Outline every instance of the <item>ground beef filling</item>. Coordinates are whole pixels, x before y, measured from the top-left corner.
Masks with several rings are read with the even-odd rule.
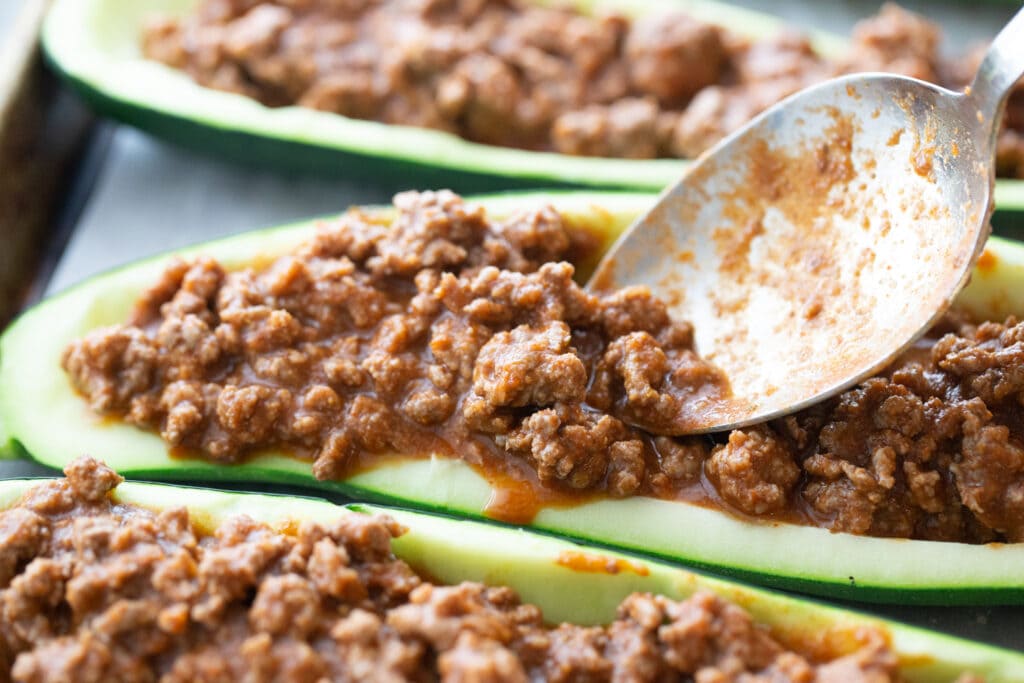
[[[324,0],[203,0],[194,14],[182,19],[159,19],[148,24],[142,39],[145,56],[186,71],[203,86],[244,94],[270,106],[301,105],[352,117],[445,130],[477,142],[578,155],[636,158],[693,157],[773,103],[806,86],[835,75],[859,71],[892,71],[958,88],[970,82],[981,52],[954,61],[940,58],[940,29],[923,18],[891,5],[855,28],[848,53],[833,61],[818,55],[805,37],[788,32],[756,43],[679,13],[662,13],[631,20],[619,15],[588,16],[566,8],[541,7],[514,0],[392,0],[384,3]],[[1024,176],[1024,96],[1012,97],[998,151],[1000,174]]]
[[[680,476],[674,448],[695,448],[691,442],[667,440],[659,449],[655,434],[672,432],[689,409],[728,390],[722,375],[692,352],[692,328],[669,319],[665,305],[639,286],[600,296],[586,292],[573,281],[574,267],[562,258],[578,259],[594,248],[594,235],[572,228],[551,208],[540,208],[498,223],[448,191],[397,194],[391,223],[356,209],[321,227],[312,242],[264,268],[228,273],[212,259],[173,263],[143,297],[128,324],[98,330],[69,346],[62,361],[76,387],[87,396],[93,409],[160,432],[171,446],[194,450],[224,463],[274,445],[314,460],[315,475],[323,479],[344,477],[381,454],[448,454],[485,469],[530,478],[551,489],[601,491],[623,497]]]
[[[96,460],[81,457],[66,468],[66,479],[37,484],[13,507],[0,514],[0,679],[29,683],[58,680],[146,682],[315,681],[459,681],[524,683],[528,681],[660,681],[681,678],[698,681],[898,681],[897,659],[882,633],[864,628],[848,651],[823,662],[784,648],[765,627],[755,624],[743,609],[705,592],[680,602],[648,594],[632,594],[620,605],[616,619],[608,626],[546,625],[539,607],[522,603],[511,589],[466,582],[455,586],[432,585],[391,553],[391,539],[404,531],[392,519],[342,512],[332,524],[301,523],[295,533],[280,533],[241,515],[223,522],[212,535],[195,527],[185,507],[156,512],[111,501],[110,493],[122,479]]]
[[[227,272],[212,259],[173,263],[138,303],[130,323],[93,332],[68,346],[63,362],[75,387],[87,397],[93,409],[159,432],[178,451],[229,463],[274,446],[311,460],[318,479],[340,479],[389,455],[420,456],[436,453],[465,459],[506,494],[489,514],[514,521],[528,521],[542,504],[578,502],[591,494],[646,495],[718,506],[736,514],[815,525],[858,534],[967,542],[1024,541],[1024,325],[1013,320],[976,326],[947,322],[892,368],[835,399],[782,420],[711,439],[671,437],[673,420],[694,401],[710,400],[726,386],[719,373],[693,353],[691,328],[669,318],[664,304],[639,287],[597,296],[573,282],[573,266],[557,259],[583,257],[591,240],[548,207],[496,222],[449,192],[398,195],[392,221],[356,210],[323,225],[309,244],[261,269]]]
[[[773,423],[734,431],[702,461],[705,480],[719,504],[751,516],[793,518],[835,530],[867,535],[965,542],[1024,541],[1024,325],[1014,319],[973,325],[954,321],[951,315],[915,348],[880,375],[820,405]]]

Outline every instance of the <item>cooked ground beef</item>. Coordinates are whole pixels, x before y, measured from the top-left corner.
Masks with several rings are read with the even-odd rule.
[[[817,525],[858,534],[967,542],[1024,541],[1024,325],[1012,320],[975,326],[949,321],[887,371],[830,401],[783,420],[733,432],[724,441],[670,436],[690,407],[729,389],[725,377],[693,352],[691,327],[669,318],[665,304],[637,286],[595,296],[573,282],[574,267],[560,258],[582,258],[594,241],[546,207],[496,222],[449,192],[398,194],[393,220],[356,210],[321,225],[316,236],[299,250],[262,268],[228,272],[212,259],[174,262],[140,301],[129,323],[97,330],[67,347],[62,363],[93,409],[159,432],[178,451],[232,463],[272,446],[311,460],[318,479],[341,479],[387,455],[423,456],[434,453],[463,458],[501,489],[527,492],[488,510],[496,517],[525,522],[548,501],[570,503],[598,493],[621,497],[639,494],[716,505],[738,514]]]
[[[593,248],[594,236],[572,228],[550,207],[523,213],[502,222],[490,222],[481,210],[446,191],[396,195],[396,217],[389,223],[356,209],[322,226],[313,241],[265,268],[228,273],[212,259],[174,262],[138,304],[129,324],[95,331],[66,349],[63,366],[96,411],[122,415],[132,424],[158,429],[171,446],[197,450],[221,462],[234,462],[271,445],[311,458],[318,478],[342,478],[377,453],[448,454],[491,469],[531,470],[544,486],[605,491],[618,497],[636,493],[660,468],[650,433],[672,433],[690,407],[728,390],[723,376],[693,353],[691,327],[670,320],[664,304],[636,286],[602,296],[586,292],[573,281],[574,267],[561,258],[580,258]]]
[[[546,625],[539,607],[521,603],[512,589],[467,582],[452,586],[432,585],[391,553],[391,540],[404,530],[390,518],[343,512],[330,524],[302,522],[294,533],[281,533],[243,516],[231,518],[209,533],[195,526],[184,506],[158,512],[112,502],[110,494],[122,479],[95,459],[80,458],[66,468],[66,479],[37,484],[14,506],[0,515],[0,679],[28,683],[51,681],[101,682],[372,681],[524,682],[528,681],[660,681],[684,678],[700,682],[755,681],[834,681],[876,683],[900,680],[896,659],[882,632],[865,627],[849,650],[822,662],[782,646],[765,627],[754,623],[744,610],[704,591],[680,602],[649,594],[632,594],[620,605],[616,619],[608,626]]]
[[[859,71],[893,71],[959,88],[970,82],[980,53],[948,62],[939,56],[939,27],[892,4],[856,27],[847,54],[833,61],[818,55],[805,37],[791,32],[755,42],[677,12],[646,15],[634,20],[618,15],[589,16],[567,8],[541,7],[518,0],[397,0],[370,2],[327,0],[202,0],[196,12],[182,19],[156,19],[144,29],[144,55],[186,71],[202,85],[249,96],[269,106],[301,105],[354,117],[445,130],[476,142],[579,155],[633,158],[694,157],[768,106],[808,85],[838,74]],[[1024,90],[1011,101],[999,147],[999,173],[1024,177]]]
[[[799,520],[837,530],[868,535],[965,542],[1024,541],[1024,336],[1024,324],[1011,320],[971,325],[949,318],[892,367],[832,400],[773,423],[731,432],[726,443],[716,445],[703,465],[706,478],[725,504],[745,514],[783,517],[800,510]]]

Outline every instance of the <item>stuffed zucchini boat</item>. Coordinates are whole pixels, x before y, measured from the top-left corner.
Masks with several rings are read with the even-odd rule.
[[[142,5],[114,0],[55,2],[45,22],[42,41],[48,59],[99,111],[200,151],[215,151],[243,161],[267,163],[292,169],[376,179],[397,186],[446,186],[463,191],[565,185],[659,189],[677,177],[686,164],[677,160],[636,161],[577,157],[476,144],[443,132],[358,120],[301,107],[268,108],[249,98],[201,87],[183,73],[140,56],[141,31],[146,19],[158,14],[184,16],[198,4],[193,0],[160,0]],[[687,5],[687,11],[712,23],[744,28],[754,35],[765,35],[777,29],[780,23],[767,16],[707,0],[699,0]],[[627,0],[613,5],[633,15],[647,4]]]
[[[724,512],[712,496],[700,504],[650,495],[633,485],[632,495],[618,499],[592,491],[547,501],[527,496],[530,514],[517,514],[517,491],[502,474],[493,477],[461,458],[440,456],[429,446],[417,458],[377,458],[341,475],[327,468],[314,477],[312,463],[282,449],[260,450],[229,466],[168,447],[159,435],[114,417],[98,417],[61,368],[62,353],[80,336],[121,323],[175,254],[142,261],[89,280],[25,312],[0,339],[0,414],[9,456],[28,456],[45,465],[61,469],[74,454],[103,454],[109,464],[127,476],[190,481],[246,481],[311,486],[350,495],[473,517],[493,516],[526,522],[537,529],[654,555],[776,586],[853,599],[884,602],[952,604],[1024,602],[1024,583],[1018,570],[1024,561],[1024,543],[983,543],[987,535],[962,543],[870,537],[780,521],[778,517],[751,517]],[[528,206],[551,205],[565,221],[598,236],[606,244],[653,201],[652,195],[558,193],[485,198],[479,202],[490,219],[527,215],[530,226],[543,224],[549,214],[522,213]],[[958,306],[981,319],[1000,319],[1023,310],[1018,292],[1024,279],[1024,247],[993,238]],[[312,221],[196,246],[175,256],[212,258],[229,271],[269,264],[311,239],[318,229]],[[431,202],[446,201],[462,216],[476,216],[452,198],[439,194],[402,200],[416,202],[409,215],[434,216]],[[398,220],[393,209],[349,213],[356,222]],[[630,477],[608,471],[608,492],[614,480],[622,493]],[[753,488],[755,504],[776,488]],[[273,392],[250,406],[251,411],[273,402]],[[295,274],[290,260],[271,271]],[[628,464],[631,445],[624,443],[620,454]],[[765,439],[755,434],[743,438],[755,446]],[[241,418],[243,429],[255,429],[250,418]],[[401,265],[407,251],[391,251]],[[377,435],[390,431],[385,422]],[[747,453],[756,460],[765,453]],[[558,286],[572,290],[571,281]],[[347,427],[352,416],[338,423]]]
[[[240,160],[326,173],[376,179],[393,187],[451,187],[460,191],[556,186],[585,186],[658,190],[678,178],[687,162],[669,158],[640,160],[594,156],[577,156],[475,143],[442,131],[356,119],[305,107],[267,107],[248,97],[198,86],[186,73],[140,57],[141,31],[146,19],[156,14],[181,17],[196,7],[196,0],[160,0],[136,4],[122,0],[57,0],[44,26],[43,45],[50,62],[101,112],[206,153],[213,152]],[[773,36],[783,27],[779,19],[709,0],[648,3],[625,0],[598,3],[582,0],[576,3],[584,12],[594,7],[617,10],[630,15],[682,10],[698,19],[750,38]],[[996,190],[996,208],[1000,214],[1019,211],[1024,205],[1024,183],[999,179]],[[843,40],[816,33],[813,43],[820,53],[832,56],[842,51]]]
[[[1024,677],[1024,655],[687,572],[677,568],[507,528],[365,505],[343,508],[319,500],[125,482],[94,458],[72,461],[63,480],[8,480],[0,482],[0,518],[4,518],[3,550],[19,558],[18,564],[3,565],[8,622],[2,636],[13,681],[68,674],[85,681],[159,674],[163,680],[224,680],[226,675],[272,671],[289,680],[323,680],[323,676],[425,675],[460,681],[459,675],[489,672],[493,680],[526,680],[527,672],[546,678],[587,674],[590,681],[629,675],[629,680],[655,680],[658,672],[702,676],[768,675],[774,680],[801,680],[812,674],[827,680],[1010,682]],[[76,618],[63,626],[44,624],[70,612]],[[72,579],[61,581],[58,567],[71,568]],[[31,625],[35,637],[18,638]]]

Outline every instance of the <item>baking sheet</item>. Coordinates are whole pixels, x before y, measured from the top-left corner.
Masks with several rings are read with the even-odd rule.
[[[392,194],[372,185],[325,180],[299,175],[289,176],[194,155],[129,128],[117,126],[114,131],[104,167],[73,234],[47,286],[47,293],[54,293],[86,277],[136,259],[195,243],[263,227],[270,227],[306,217],[338,213],[353,204],[388,202]]]
[[[0,250],[0,328],[4,325],[33,294],[33,284],[40,281],[39,267],[44,259],[51,229],[66,194],[65,180],[86,146],[94,117],[83,104],[60,87],[55,77],[44,69],[36,41],[40,23],[49,4],[48,0],[11,0],[10,4],[0,5],[0,235],[3,241]]]
[[[100,166],[88,166],[77,186],[91,189],[80,215],[74,219],[71,237],[39,291],[56,292],[91,275],[132,260],[196,242],[316,215],[335,214],[350,205],[389,201],[390,191],[357,182],[326,181],[306,176],[279,174],[209,159],[167,145],[128,128],[107,124],[99,134],[105,158]],[[1024,650],[1024,607],[963,608],[849,606],[971,638]],[[955,51],[992,33],[1014,12],[1012,7],[921,0],[904,3],[942,22],[947,27],[947,47]],[[781,1],[773,2],[738,2],[818,28],[845,33],[856,19],[877,10],[878,3],[853,1],[822,3]],[[0,477],[53,474],[48,470],[22,462],[0,462]]]

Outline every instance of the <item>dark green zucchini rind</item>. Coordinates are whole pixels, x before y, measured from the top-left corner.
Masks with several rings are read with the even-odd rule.
[[[450,187],[463,192],[534,187],[580,186],[658,190],[677,179],[687,164],[679,160],[634,160],[589,158],[511,149],[471,143],[443,132],[350,119],[333,114],[295,107],[270,109],[244,97],[200,87],[180,72],[141,58],[138,47],[141,24],[154,13],[182,15],[198,0],[56,0],[44,26],[43,46],[50,63],[101,112],[197,151],[283,169],[369,180],[394,188]],[[694,0],[685,4],[686,11],[703,19],[755,37],[773,34],[781,25],[773,17],[707,0]],[[1008,212],[1024,211],[1024,182],[1000,180],[996,187],[997,228],[1009,228],[1016,222]],[[679,2],[630,0],[575,0],[583,8],[595,6],[614,7],[629,14],[678,7]],[[817,47],[828,54],[841,49],[842,41],[833,36],[815,34]]]
[[[253,482],[302,485],[340,494],[480,518],[493,492],[488,482],[461,461],[428,457],[385,464],[342,482],[319,482],[312,478],[310,464],[270,452],[237,466],[218,466],[203,461],[172,458],[160,436],[93,415],[82,398],[73,391],[58,362],[66,343],[97,327],[123,322],[139,293],[156,279],[167,257],[158,257],[91,279],[27,311],[0,337],[0,420],[7,435],[10,455],[25,454],[43,464],[59,469],[79,453],[99,456],[128,477],[170,480]],[[532,525],[536,529],[601,544],[629,549],[767,585],[856,600],[912,604],[1024,603],[1024,544],[986,546],[859,537],[811,527],[744,521],[721,512],[676,502],[636,497],[624,500],[603,500],[574,507],[542,509]],[[651,195],[572,193],[493,197],[482,201],[491,216],[498,217],[542,200],[611,237],[654,201]],[[961,296],[960,304],[982,315],[997,317],[1024,312],[1024,247],[994,238],[970,288]],[[307,223],[234,237],[191,249],[183,254],[203,252],[219,259],[230,269],[288,251],[310,234],[313,224]]]
[[[526,173],[521,176],[507,176],[433,163],[417,154],[404,158],[369,152],[363,153],[321,143],[285,139],[227,128],[219,128],[182,116],[113,97],[89,83],[65,73],[66,79],[96,111],[198,153],[211,154],[243,166],[257,165],[288,173],[300,173],[340,179],[356,179],[394,191],[415,188],[447,187],[463,193],[553,187],[571,188],[589,184],[549,177],[539,166],[536,173]],[[610,182],[592,184],[630,188],[630,183],[619,182],[613,178]],[[682,167],[675,167],[667,177],[677,176]],[[50,56],[49,60],[57,69],[61,68]],[[461,142],[453,138],[453,145]]]
[[[910,683],[949,682],[966,670],[985,677],[989,683],[1007,683],[1024,680],[1024,655],[872,617],[692,573],[667,565],[589,548],[523,531],[399,510],[359,505],[346,509],[315,499],[236,493],[138,483],[124,483],[114,492],[115,500],[159,511],[186,503],[195,522],[210,531],[228,517],[241,513],[277,528],[291,528],[295,520],[329,521],[345,514],[388,513],[409,530],[392,544],[396,555],[432,579],[447,584],[471,581],[514,587],[524,601],[539,605],[550,623],[566,621],[585,625],[611,622],[620,601],[632,592],[650,592],[681,600],[700,590],[708,590],[746,609],[756,621],[768,625],[784,642],[816,645],[850,642],[860,628],[875,627],[887,635],[898,658],[902,673]],[[13,504],[32,483],[32,479],[0,481],[0,511]],[[615,564],[622,570],[612,573],[574,569],[572,559],[582,556],[601,560],[600,565]]]

